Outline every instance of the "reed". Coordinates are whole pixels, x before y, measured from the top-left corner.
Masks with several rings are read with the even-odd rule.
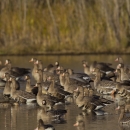
[[[54,0],[36,0],[38,1],[32,0],[27,1],[25,0],[0,0],[0,4],[1,8],[0,13],[0,43],[1,47],[0,54],[23,54],[53,52],[91,52],[97,52],[95,53],[104,52],[109,52],[114,53],[121,52],[119,53],[129,52],[130,50],[130,4],[129,0],[125,0],[121,1],[117,0],[111,0],[107,1],[101,0],[83,0],[77,1],[69,0],[63,1],[65,0],[57,1],[59,0],[52,1]]]

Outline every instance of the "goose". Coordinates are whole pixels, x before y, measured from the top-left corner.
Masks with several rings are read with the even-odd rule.
[[[87,112],[91,112],[102,108],[108,104],[110,104],[114,102],[109,100],[108,100],[104,98],[100,98],[102,97],[96,95],[88,96],[84,96],[84,92],[83,87],[79,86],[80,87],[76,87],[78,88],[73,91],[78,91],[79,93],[78,97],[76,98],[76,102],[77,106],[83,110],[86,110]]]
[[[36,71],[35,69],[35,73],[37,70],[41,70],[42,74],[41,73],[42,77],[40,78],[43,78],[43,81],[46,81],[48,76],[54,76],[58,81],[58,76],[56,72],[56,70],[52,72],[49,71],[45,69],[43,70],[39,68],[38,67]],[[40,65],[38,64],[40,64],[38,60],[34,63],[38,66]]]
[[[115,73],[116,77],[116,82],[120,83],[127,86],[130,86],[130,82],[127,80],[123,80],[122,82],[121,77],[121,70],[120,69],[116,69]]]
[[[63,72],[62,71],[59,75],[59,81],[61,86],[64,86],[65,84],[65,73]]]
[[[48,89],[48,93],[51,94],[51,95],[56,97],[60,99],[64,99],[63,100],[69,96],[72,96],[72,94],[64,90],[62,86],[54,82],[56,81],[52,78],[54,77],[49,77],[49,79],[51,82],[51,83]]]
[[[42,94],[42,87],[40,83],[37,83],[36,85],[38,88],[38,93],[36,97],[37,101],[37,102],[39,106],[47,109],[48,107],[49,110],[53,108],[54,105],[60,101],[60,100],[55,97],[45,94]]]
[[[111,72],[115,71],[115,69],[109,66],[113,65],[111,63],[107,63],[94,61],[91,65],[90,68],[91,73],[92,72],[94,68],[97,68],[101,70],[102,71],[106,72],[113,71]]]
[[[102,73],[104,77],[109,78],[114,78],[115,77],[115,72],[114,74],[115,69],[109,66],[113,65],[111,63],[107,63],[94,61],[91,65],[90,67],[90,71],[93,72],[94,68],[96,68],[100,69],[100,70]],[[115,80],[116,79],[114,79],[114,80]]]
[[[90,75],[93,73],[91,72],[90,71],[90,66],[87,61],[83,60],[82,63],[82,64],[84,68],[84,73]]]
[[[87,84],[74,79],[72,79],[69,77],[69,73],[67,72],[65,72],[62,77],[62,78],[65,78],[65,82],[63,88],[64,86],[64,90],[70,92],[68,93],[73,93],[73,92],[77,87],[78,86],[80,85],[86,87],[90,86],[90,84]],[[63,77],[63,76],[64,76],[65,77]]]
[[[130,75],[128,71],[126,69],[125,71],[124,64],[122,63],[120,63],[116,66],[118,67],[116,68],[121,70],[121,81],[129,81],[130,83]]]
[[[15,77],[10,77],[9,81],[11,81],[11,86],[10,84],[11,89],[11,92],[10,97],[18,102],[22,102],[19,100],[22,99],[26,101],[26,103],[27,103],[31,102],[36,101],[36,96],[35,95],[22,90],[16,90],[16,82]]]
[[[124,61],[122,57],[117,57],[115,60],[115,61],[120,63],[124,63]]]
[[[45,79],[43,78],[43,71],[41,69],[38,69],[36,72],[36,73],[38,73],[38,76],[39,76],[39,82],[38,83],[41,83],[42,86],[42,91],[44,93],[44,92],[47,92],[48,89],[51,83],[48,79],[47,75],[46,76],[44,75],[45,76]],[[44,79],[44,80],[43,79]]]
[[[6,83],[3,91],[3,95],[6,96],[10,97],[11,89],[11,81],[9,80],[11,76],[9,73],[5,73],[3,78],[7,79],[6,80]],[[15,87],[16,90],[19,90],[20,88],[20,83],[18,81],[14,81],[16,82]]]
[[[6,73],[7,72],[16,77],[20,77],[26,75],[24,74],[29,74],[30,73],[30,69],[28,68],[22,68],[16,67],[12,67],[11,60],[10,59],[6,59],[5,62],[5,67],[1,69],[1,72]],[[3,73],[3,75],[4,75],[4,74]]]
[[[35,94],[36,96],[38,92],[38,87],[35,87],[35,85],[31,85],[31,79],[30,75],[26,75],[25,77],[26,83],[25,91],[31,93]]]
[[[6,73],[5,72],[4,76],[6,79],[6,83],[3,91],[3,95],[6,96],[10,97],[11,89],[10,84],[11,86],[11,82],[9,81],[10,77],[10,74]]]
[[[43,64],[41,60],[36,60],[35,64],[39,65],[38,66],[38,70],[39,69],[43,70]]]
[[[61,68],[60,67],[60,66],[58,61],[56,61],[54,65],[50,64],[46,67],[46,70],[51,73],[55,73],[56,70]]]
[[[130,86],[129,89],[127,87],[120,83],[117,83],[116,86],[117,87],[113,89],[112,94],[116,93],[123,99],[128,99],[129,101],[130,97]]]
[[[101,79],[101,74],[100,69],[96,68],[94,70],[96,74],[96,78],[94,80],[94,87],[97,91],[98,92],[104,94],[111,94],[114,88],[115,88],[117,83],[113,81]]]
[[[89,83],[91,79],[90,79],[89,75],[88,75],[84,73],[73,73],[75,72],[71,69],[69,69],[65,70],[69,73],[69,77],[73,79],[75,79],[81,82],[85,83]]]
[[[38,64],[34,62],[38,61],[37,60],[36,58],[30,58],[32,59],[28,61],[33,63],[32,75],[37,83],[39,82],[39,76],[37,72],[36,74],[36,72],[38,68]]]
[[[105,65],[108,65],[105,63],[101,63],[103,62],[99,63],[95,62],[97,61],[93,62],[93,64],[89,65],[88,66],[88,61],[87,63],[84,59],[84,61],[82,61],[84,69],[84,73],[88,74],[92,81],[93,80],[95,79],[95,74],[93,70],[96,68],[100,69],[102,77],[101,75],[101,77],[106,79],[110,79],[110,78],[114,80],[115,80],[115,76],[114,69],[109,69],[111,70],[107,69],[105,71]]]
[[[118,108],[117,106],[116,110],[119,110],[123,108],[125,111],[126,112],[130,112],[130,102],[128,100],[128,103],[126,99],[122,99],[122,97],[118,102]]]

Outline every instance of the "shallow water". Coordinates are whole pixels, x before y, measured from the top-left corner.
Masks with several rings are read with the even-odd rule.
[[[78,127],[74,127],[73,124],[75,123],[77,115],[81,112],[73,102],[71,105],[66,105],[65,108],[67,111],[66,117],[65,118],[66,122],[61,124],[53,124],[56,130],[107,130],[129,130],[130,128],[130,127],[123,127],[123,128],[119,126],[118,121],[119,113],[115,111],[116,105],[117,104],[113,104],[104,109],[107,113],[104,115],[97,115],[94,113],[89,114],[81,113],[85,116],[83,116],[84,120],[84,126]],[[13,66],[17,66],[21,67],[32,68],[33,66],[32,64],[28,62],[32,57],[36,57],[38,59],[42,60],[44,64],[44,66],[48,65],[50,63],[54,64],[55,61],[59,61],[60,64],[65,68],[71,68],[76,72],[83,72],[83,69],[81,61],[86,60],[90,63],[95,60],[100,61],[108,62],[113,64],[113,67],[116,67],[117,63],[113,62],[117,56],[115,55],[82,55],[80,56],[1,56],[0,59],[3,63],[6,59],[11,59]],[[16,106],[10,107],[11,106],[5,107],[0,107],[0,130],[34,130],[37,126],[37,119],[38,111],[39,107],[35,104],[21,104],[20,106]],[[129,55],[124,55],[122,56],[126,64],[130,64]],[[20,85],[23,86],[20,88],[24,89],[25,85],[25,84]],[[0,93],[2,93],[2,89],[0,89]]]

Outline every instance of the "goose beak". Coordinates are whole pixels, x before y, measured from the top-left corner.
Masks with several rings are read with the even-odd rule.
[[[73,90],[76,92],[79,90],[77,86],[77,89]]]
[[[38,64],[39,63],[38,59],[34,64]]]
[[[72,126],[78,126],[80,124],[77,122]]]
[[[8,64],[8,60],[6,60],[5,63],[6,66]]]
[[[116,58],[115,61],[116,63],[118,60],[118,58]]]
[[[113,89],[111,93],[112,98],[113,98],[114,100],[115,96],[116,89]]]
[[[120,106],[119,106],[114,110],[119,110],[120,108]]]
[[[8,81],[12,81],[12,80],[11,76]]]
[[[27,76],[25,76],[24,78],[26,81],[27,77]]]
[[[28,62],[33,62],[33,57],[32,59]]]
[[[33,130],[38,130],[38,127],[35,129]]]

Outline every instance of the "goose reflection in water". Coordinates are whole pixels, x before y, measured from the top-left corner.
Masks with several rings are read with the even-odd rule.
[[[65,116],[67,112],[68,111],[63,109],[51,110],[47,111],[43,108],[38,108],[37,111],[37,123],[41,118],[42,120],[45,124],[57,123],[55,124],[61,124],[66,122],[65,117]]]
[[[77,115],[79,116],[76,117],[76,123],[72,126],[74,126],[78,129],[76,130],[85,130],[85,116],[81,113]]]

